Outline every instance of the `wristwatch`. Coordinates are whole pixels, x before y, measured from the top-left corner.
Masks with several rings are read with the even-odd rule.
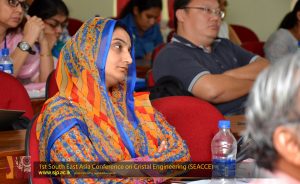
[[[29,52],[29,54],[34,55],[36,52],[32,50],[31,46],[29,45],[30,44],[24,41],[22,41],[18,43],[17,47],[21,50],[27,52]]]

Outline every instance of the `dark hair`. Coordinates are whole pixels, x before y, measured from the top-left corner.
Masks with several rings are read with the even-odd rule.
[[[191,0],[175,0],[174,3],[174,27],[176,31],[177,29],[177,23],[176,12],[178,9],[182,9],[183,8],[189,4]]]
[[[297,1],[297,2],[294,7],[292,11],[287,14],[286,15],[281,22],[279,26],[279,28],[290,29],[296,26],[298,21],[297,15],[298,14],[296,13],[300,11],[300,1]]]
[[[127,4],[122,10],[119,17],[117,17],[121,19],[130,13],[133,13],[133,9],[135,6],[138,7],[139,12],[142,12],[151,8],[158,8],[162,9],[162,0],[130,0]]]
[[[44,20],[54,16],[58,14],[64,15],[68,17],[69,15],[69,11],[67,7],[63,1],[61,0],[34,0],[29,8],[28,13],[28,15],[32,16],[36,16]]]

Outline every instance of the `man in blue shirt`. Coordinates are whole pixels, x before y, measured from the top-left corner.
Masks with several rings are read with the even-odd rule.
[[[157,22],[161,12],[162,4],[161,0],[140,0],[138,1],[130,1],[128,5],[124,9],[120,16],[124,24],[132,31],[133,35],[135,50],[135,59],[140,60],[150,61],[152,52],[154,48],[163,42],[163,38],[161,33],[159,24]]]
[[[174,4],[175,20],[175,25],[177,28],[177,34],[173,37],[172,42],[167,45],[158,55],[154,63],[153,72],[154,78],[156,82],[161,78],[167,76],[171,76],[176,78],[184,85],[185,89],[191,93],[196,97],[210,102],[216,105],[222,113],[228,115],[230,114],[243,113],[243,106],[246,96],[251,88],[256,77],[269,63],[266,59],[257,56],[245,50],[226,39],[221,39],[217,38],[221,22],[221,18],[224,16],[224,12],[220,11],[218,0],[175,0]]]

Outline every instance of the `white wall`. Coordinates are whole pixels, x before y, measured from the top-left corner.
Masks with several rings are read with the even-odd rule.
[[[70,16],[84,21],[89,19],[90,18],[96,16],[94,15],[99,15],[105,17],[109,17],[113,16],[115,0],[64,0],[70,11]]]
[[[229,4],[227,10],[227,14],[226,19],[228,23],[232,23],[236,24],[245,25],[255,31],[261,40],[265,41],[272,32],[275,31],[283,17],[290,9],[292,0],[228,0]],[[81,20],[86,20],[96,15],[100,15],[106,17],[110,17],[115,15],[115,4],[117,0],[64,0],[70,10],[70,16],[77,18]]]
[[[279,24],[286,13],[290,11],[291,5],[291,0],[227,0],[229,4],[227,8],[227,14],[226,19],[228,23],[232,23],[236,24],[245,25],[253,30],[258,35],[261,40],[265,41],[272,32],[276,30]]]

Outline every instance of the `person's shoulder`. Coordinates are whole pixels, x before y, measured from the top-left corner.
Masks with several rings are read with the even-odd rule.
[[[49,115],[50,117],[57,118],[57,112],[66,117],[70,117],[81,114],[80,109],[78,104],[73,102],[73,101],[66,98],[59,96],[57,96],[50,99],[50,100],[45,103],[45,107],[44,113]]]
[[[265,47],[269,47],[273,45],[274,43],[279,44],[283,44],[289,42],[289,43],[295,41],[296,41],[296,37],[295,39],[294,37],[290,31],[286,29],[281,28],[272,33],[268,39],[267,40],[265,44]]]
[[[157,56],[155,60],[158,61],[167,59],[168,60],[175,58],[179,58],[178,57],[188,54],[185,52],[185,48],[184,50],[181,45],[177,44],[172,42],[173,43],[167,43],[165,47],[161,49]]]
[[[7,39],[9,45],[10,43],[16,47],[19,42],[22,41],[23,37],[23,35],[21,31],[14,31],[16,32],[12,32],[8,34],[7,35]]]

